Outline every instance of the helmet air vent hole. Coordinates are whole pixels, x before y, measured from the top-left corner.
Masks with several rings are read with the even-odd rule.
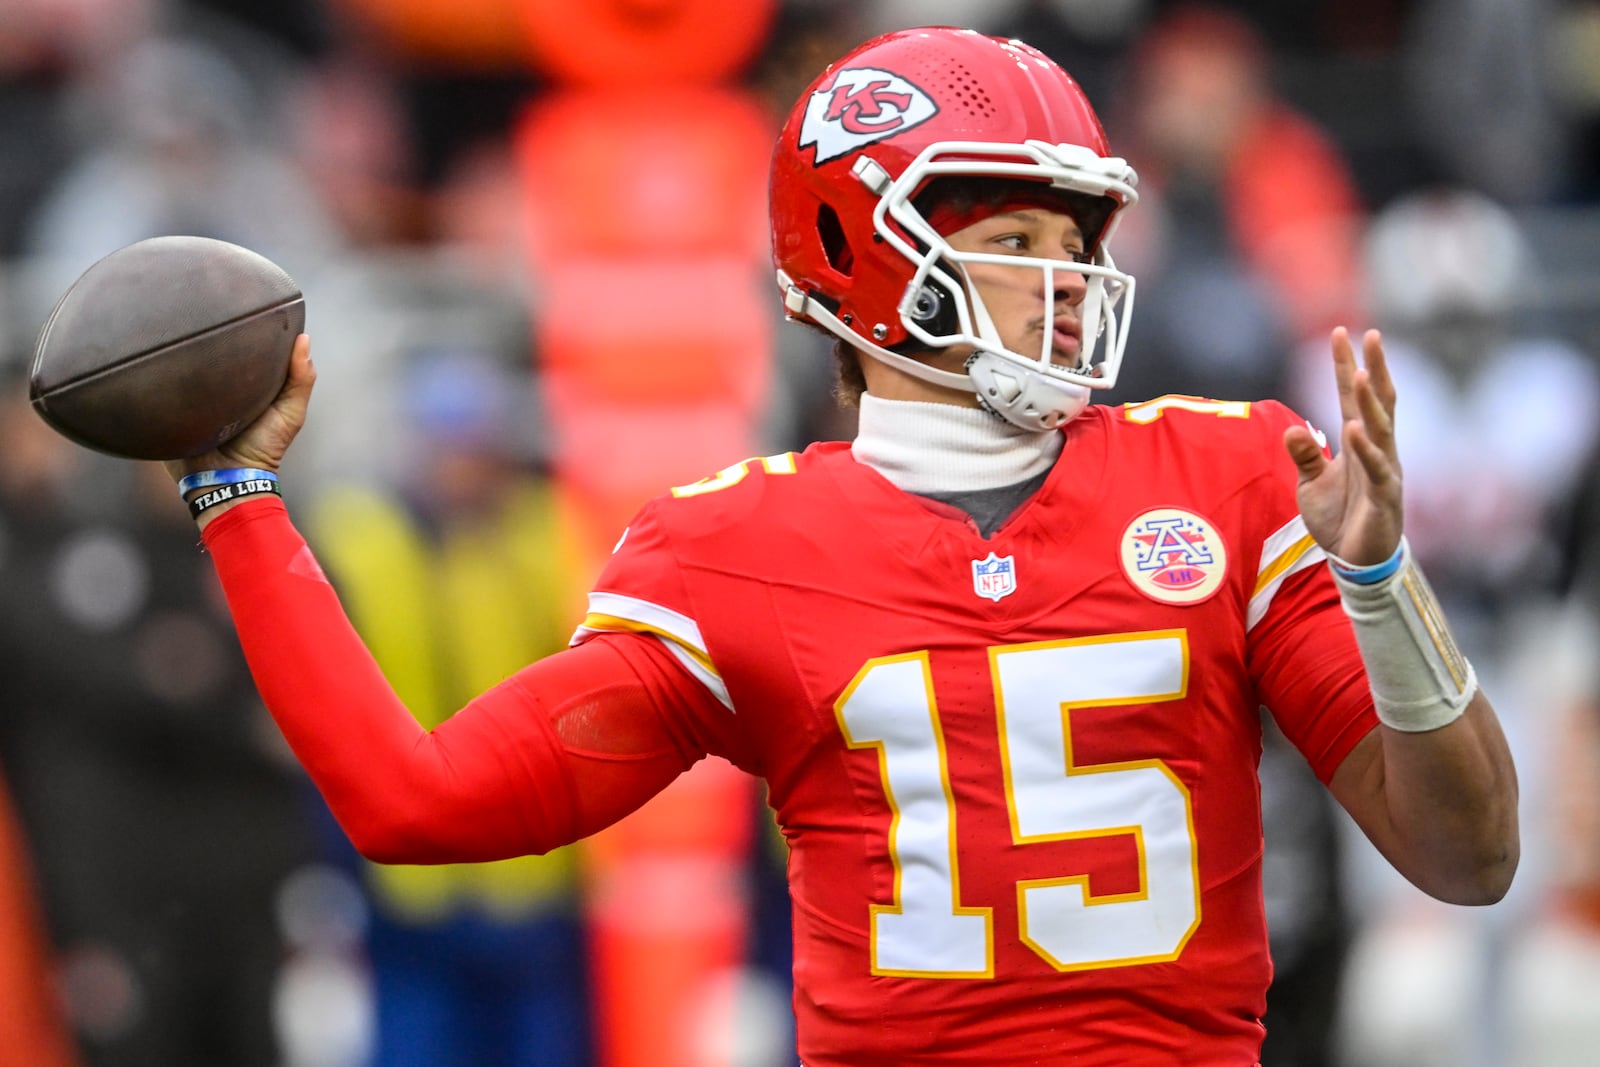
[[[945,88],[975,116],[988,117],[994,114],[993,102],[979,80],[966,68],[958,65],[947,72]]]
[[[853,268],[854,256],[839,217],[832,207],[824,203],[818,206],[817,229],[830,265],[841,274],[850,276]]]

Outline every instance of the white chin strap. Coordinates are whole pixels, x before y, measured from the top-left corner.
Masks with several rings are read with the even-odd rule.
[[[1040,432],[1054,430],[1080,413],[1089,403],[1090,389],[1046,375],[993,352],[978,349],[967,361],[966,370],[981,406],[1021,428]]]
[[[785,310],[791,318],[815,322],[855,348],[919,380],[948,389],[970,391],[973,387],[973,380],[966,374],[943,371],[886,348],[873,344],[850,328],[825,305],[794,284],[786,273],[779,269],[777,278],[784,295]]]

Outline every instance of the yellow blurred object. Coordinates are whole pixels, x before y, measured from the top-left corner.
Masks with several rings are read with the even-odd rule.
[[[433,728],[470,699],[536,659],[564,647],[575,626],[584,571],[578,563],[554,493],[543,482],[531,478],[511,489],[491,515],[426,535],[400,504],[368,488],[333,489],[314,509],[312,525],[319,551],[355,624],[402,700],[424,726]],[[568,847],[544,856],[529,856],[482,864],[429,866],[369,865],[369,877],[378,905],[405,922],[423,923],[469,907],[488,917],[511,921],[572,903],[577,851]]]

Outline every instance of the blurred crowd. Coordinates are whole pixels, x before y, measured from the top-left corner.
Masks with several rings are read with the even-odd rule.
[[[744,0],[6,0],[0,8],[0,800],[0,947],[1,1067],[644,1067],[791,1067],[783,855],[754,784],[707,763],[615,831],[547,858],[472,868],[375,868],[352,855],[289,756],[255,695],[182,505],[155,468],[92,455],[55,437],[26,407],[31,344],[57,296],[97,258],[142,237],[181,232],[233,240],[273,258],[302,284],[320,376],[314,413],[284,476],[285,494],[367,641],[418,718],[436,721],[489,683],[566,642],[598,563],[644,498],[742,459],[850,435],[823,342],[782,322],[766,251],[765,168],[777,121],[828,60],[879,30],[939,22],[1023,37],[1080,80],[1142,184],[1113,253],[1141,282],[1117,403],[1166,393],[1287,401],[1326,430],[1338,427],[1325,341],[1332,325],[1383,328],[1395,370],[1409,535],[1509,731],[1522,778],[1524,863],[1508,900],[1482,912],[1435,904],[1386,868],[1268,725],[1263,768],[1269,918],[1277,966],[1263,1067],[1578,1067],[1600,1042],[1600,268],[1600,0]]]

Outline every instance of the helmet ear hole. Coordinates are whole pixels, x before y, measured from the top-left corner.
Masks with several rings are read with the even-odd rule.
[[[829,204],[822,203],[818,206],[817,231],[821,239],[825,254],[831,267],[840,274],[849,277],[853,272],[854,255],[838,214]]]
[[[943,285],[928,280],[912,295],[906,310],[907,315],[920,326],[934,336],[947,336],[958,332],[959,318],[952,295]]]

